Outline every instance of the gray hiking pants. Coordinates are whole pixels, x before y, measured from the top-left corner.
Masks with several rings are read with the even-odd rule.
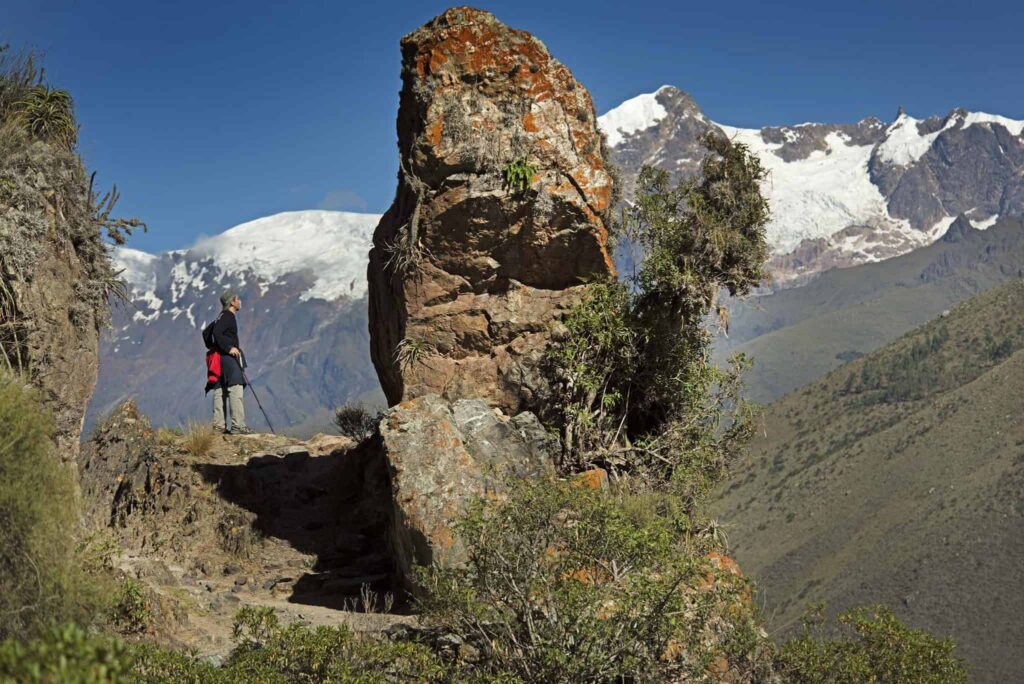
[[[213,426],[215,430],[224,430],[228,424],[231,430],[246,428],[244,413],[243,399],[244,385],[234,385],[226,388],[217,387],[212,390],[213,398]],[[226,423],[226,412],[230,421]]]

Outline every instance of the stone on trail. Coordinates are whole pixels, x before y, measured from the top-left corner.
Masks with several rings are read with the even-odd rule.
[[[557,441],[547,436],[535,416],[526,412],[510,419],[490,408],[482,400],[460,400],[450,403],[438,395],[428,395],[401,403],[386,414],[380,424],[381,442],[390,470],[394,509],[389,532],[389,542],[401,581],[412,589],[411,570],[413,563],[454,567],[465,560],[465,549],[451,526],[471,499],[486,496],[502,496],[510,479],[554,476],[553,459],[557,451]]]

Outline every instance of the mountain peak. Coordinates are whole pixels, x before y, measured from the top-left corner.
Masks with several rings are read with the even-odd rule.
[[[232,277],[251,276],[265,287],[293,273],[309,273],[312,283],[301,297],[331,300],[343,297],[358,299],[366,292],[365,266],[373,229],[379,221],[380,215],[337,211],[306,210],[284,212],[246,222],[211,237],[200,238],[192,247],[156,255],[120,246],[113,251],[112,258],[123,272],[122,276],[142,299],[157,288],[157,270],[170,271],[169,303],[174,304],[187,288],[198,288]]]

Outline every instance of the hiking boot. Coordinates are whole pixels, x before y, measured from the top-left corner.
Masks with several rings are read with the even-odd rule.
[[[233,434],[231,430],[227,429],[223,429],[222,431],[224,435],[229,435]]]
[[[239,428],[234,428],[233,434],[239,434],[246,435],[255,433],[255,431],[250,428],[246,427],[241,427]]]

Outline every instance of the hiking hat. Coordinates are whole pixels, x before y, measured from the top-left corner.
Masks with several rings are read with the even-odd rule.
[[[222,309],[226,309],[229,308],[233,300],[238,296],[237,292],[232,290],[228,290],[223,293],[220,298],[220,301],[222,305]]]

